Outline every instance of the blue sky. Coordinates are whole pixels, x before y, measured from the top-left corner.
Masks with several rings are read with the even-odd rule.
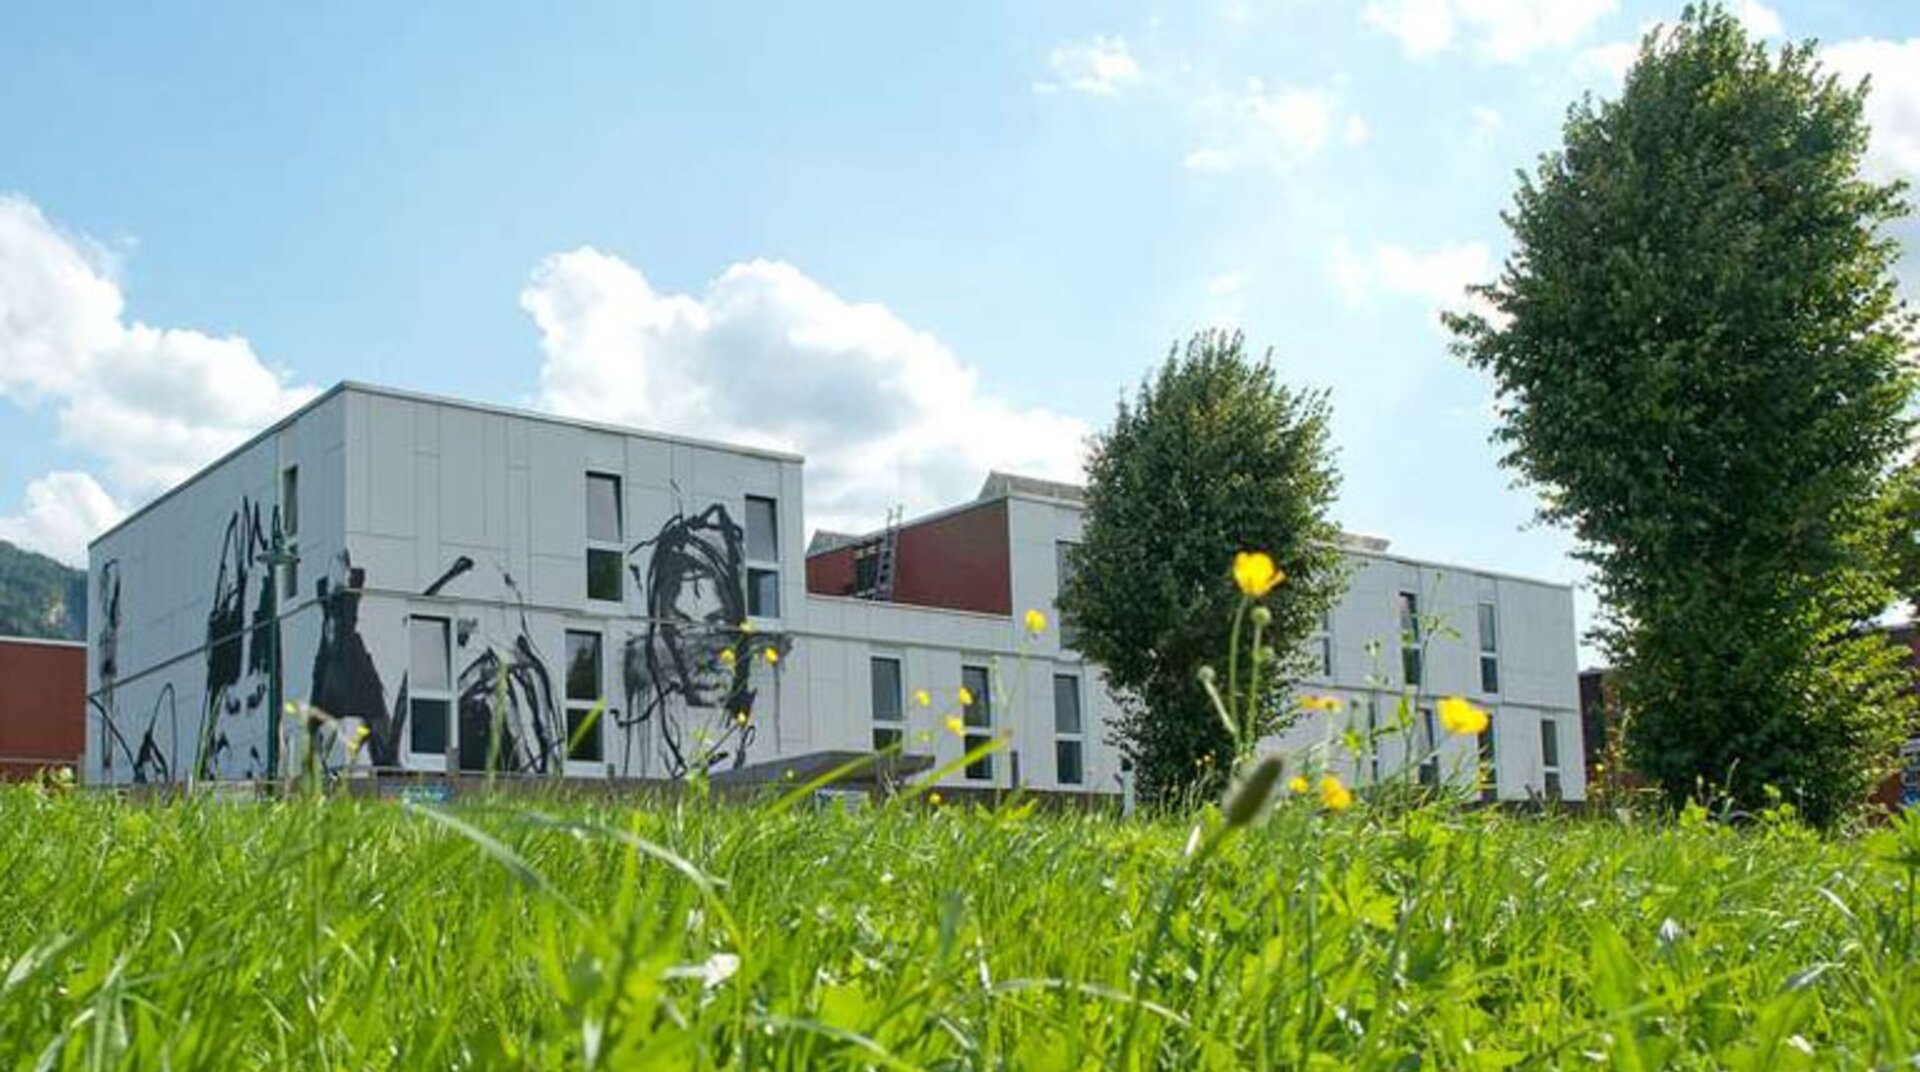
[[[0,535],[75,560],[89,534],[324,385],[350,378],[806,450],[815,523],[869,524],[894,500],[918,510],[969,494],[990,465],[1072,476],[1076,443],[1180,336],[1205,325],[1242,326],[1293,382],[1331,389],[1345,486],[1337,519],[1414,554],[1572,581],[1564,535],[1530,525],[1533,497],[1495,464],[1489,385],[1448,354],[1435,312],[1498,266],[1514,172],[1553,145],[1567,104],[1582,92],[1612,93],[1632,40],[1679,5],[1607,0],[1386,0],[1375,3],[1205,1],[1193,4],[761,5],[343,5],[293,18],[275,6],[32,4],[12,9],[0,45],[0,418]],[[1920,175],[1920,4],[1750,1],[1742,9],[1756,33],[1819,38],[1848,73],[1878,72],[1874,167]]]

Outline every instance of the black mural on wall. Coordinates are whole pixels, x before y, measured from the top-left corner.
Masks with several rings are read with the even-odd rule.
[[[450,757],[461,770],[485,770],[490,757],[498,770],[545,773],[559,760],[561,719],[548,663],[533,641],[524,598],[510,572],[496,567],[503,588],[515,602],[514,627],[503,644],[480,635],[463,621],[455,633],[460,668],[454,682],[457,756]],[[401,766],[409,715],[410,674],[403,673],[391,709],[374,659],[358,629],[365,574],[342,552],[331,576],[317,582],[324,623],[313,669],[310,703],[332,716],[361,718],[369,731],[365,747],[375,767]],[[439,597],[477,569],[474,559],[462,555],[421,594]],[[496,725],[501,730],[497,747],[492,738]]]
[[[475,654],[467,655],[474,637],[461,633],[455,639],[466,661],[455,679],[461,770],[485,770],[490,759],[501,770],[546,774],[562,761],[565,729],[547,660],[533,640],[524,596],[510,572],[496,566],[502,585],[514,600],[514,628],[504,644],[484,637]],[[463,556],[427,593],[436,595],[449,583],[475,569],[473,562]],[[492,740],[497,728],[499,741]]]
[[[259,504],[243,498],[240,508],[230,516],[225,530],[215,588],[206,623],[206,670],[203,712],[198,736],[195,766],[199,778],[253,778],[265,774],[265,761],[258,744],[249,744],[245,756],[237,755],[231,739],[243,730],[255,741],[264,742],[271,722],[269,707],[274,652],[281,630],[273,611],[273,570],[261,561],[279,531],[278,507],[265,516]]]
[[[359,718],[369,732],[364,748],[375,767],[390,767],[399,765],[399,734],[404,721],[395,714],[406,709],[404,680],[394,710],[389,709],[377,666],[359,631],[359,617],[365,577],[364,570],[353,566],[348,552],[338,553],[326,574],[316,580],[315,591],[322,618],[320,638],[316,650],[306,702],[335,718]]]
[[[609,710],[604,718],[625,732],[625,773],[682,777],[689,769],[744,765],[759,731],[752,667],[791,650],[785,634],[755,632],[747,627],[743,532],[720,503],[693,514],[675,513],[653,537],[628,549],[628,568],[644,596],[645,630],[627,635],[620,654],[627,714]],[[274,614],[274,571],[261,561],[280,525],[278,513],[245,498],[225,524],[205,634],[205,684],[197,727],[183,736],[173,683],[159,689],[135,744],[119,720],[121,605],[121,567],[116,559],[101,564],[98,580],[97,688],[88,701],[101,718],[102,769],[108,780],[123,761],[133,782],[165,782],[190,773],[199,778],[253,778],[266,774],[261,748],[268,736],[271,675],[281,628]],[[490,756],[504,770],[544,774],[565,761],[567,724],[550,663],[533,639],[526,599],[511,573],[497,565],[490,567],[514,605],[500,610],[505,636],[485,636],[474,618],[456,621],[452,717],[457,720],[457,754],[447,757],[463,769],[483,770]],[[374,767],[396,768],[403,762],[409,715],[409,678],[404,673],[390,703],[373,654],[359,631],[366,575],[343,551],[314,586],[322,623],[305,700],[336,719],[359,719],[369,731],[364,748]],[[421,593],[447,597],[482,569],[463,555]]]
[[[121,623],[121,591],[120,566],[117,559],[109,559],[102,563],[95,582],[98,599],[97,613],[98,631],[92,653],[95,663],[97,687],[88,697],[89,706],[99,715],[102,773],[110,780],[116,764],[116,754],[126,760],[133,781],[144,782],[156,774],[164,781],[168,764],[155,739],[160,708],[156,707],[153,718],[149,719],[137,750],[128,741],[118,726],[116,688],[119,670],[119,638]],[[171,695],[169,691],[167,707],[171,715]]]
[[[257,777],[266,769],[260,745],[266,740],[273,654],[280,634],[273,610],[272,570],[259,560],[279,526],[278,513],[244,497],[222,529],[217,572],[202,645],[205,676],[197,727],[191,732],[192,766],[185,765],[174,684],[161,686],[134,745],[119,724],[120,635],[122,627],[121,566],[117,558],[104,561],[96,581],[100,623],[95,652],[98,686],[88,700],[101,719],[101,765],[109,780],[119,760],[125,760],[134,783],[166,782],[190,772],[198,778]],[[235,746],[236,739],[244,743],[244,755]]]
[[[747,628],[743,530],[717,502],[696,514],[677,513],[652,537],[629,550],[629,569],[644,595],[646,629],[624,641],[622,664],[627,714],[615,721],[627,730],[624,768],[632,774],[637,755],[639,773],[654,773],[656,752],[660,768],[671,777],[682,777],[694,765],[706,769],[744,766],[758,732],[751,667],[770,653],[783,656],[792,646],[785,634],[757,632]],[[703,725],[692,725],[685,709],[709,709]]]
[[[93,651],[98,684],[87,700],[99,717],[102,777],[111,782],[118,758],[126,763],[130,779],[137,784],[168,781],[172,775],[170,757],[177,749],[179,731],[173,683],[163,685],[147,715],[137,744],[131,744],[118,725],[117,689],[119,673],[119,641],[122,622],[120,564],[116,558],[103,562],[96,581],[99,629]]]

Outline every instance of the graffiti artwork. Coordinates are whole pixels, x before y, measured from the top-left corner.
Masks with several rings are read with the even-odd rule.
[[[549,664],[533,641],[520,588],[508,571],[494,566],[503,590],[514,600],[511,636],[500,642],[464,627],[456,633],[461,667],[456,677],[457,763],[460,770],[485,770],[490,759],[497,770],[546,773],[559,758],[561,725]],[[409,675],[403,674],[390,707],[377,665],[360,632],[360,606],[365,577],[343,551],[331,575],[317,584],[324,623],[313,669],[310,703],[333,717],[361,719],[369,730],[365,749],[375,767],[400,767],[409,713]],[[476,561],[463,554],[421,593],[440,597],[476,572]]]
[[[128,764],[131,782],[167,782],[190,772],[200,778],[251,778],[263,773],[272,656],[280,632],[272,611],[271,571],[258,561],[278,523],[277,511],[264,516],[260,505],[246,499],[228,518],[222,535],[214,590],[205,625],[203,698],[197,725],[183,742],[173,683],[161,686],[133,745],[119,723],[120,634],[122,629],[121,568],[117,558],[105,561],[96,580],[100,614],[95,656],[98,685],[89,701],[102,720],[101,771],[111,779],[117,756]],[[183,745],[192,749],[191,767],[185,766]]]
[[[274,620],[272,571],[260,561],[279,525],[277,508],[266,526],[260,505],[244,499],[239,510],[230,516],[225,530],[212,604],[207,615],[205,701],[196,742],[195,770],[199,779],[251,778],[264,775],[273,653],[279,637],[279,623]],[[236,737],[245,743],[244,755],[234,743]]]
[[[758,730],[752,672],[755,661],[786,654],[791,645],[783,634],[755,632],[747,627],[743,531],[717,503],[696,514],[675,514],[654,537],[629,549],[629,570],[645,595],[646,630],[626,638],[622,659],[628,713],[617,723],[627,730],[625,766],[629,773],[684,776],[690,768],[739,767],[746,762]]]
[[[412,712],[422,709],[450,720],[443,736],[449,768],[551,774],[565,763],[568,721],[559,680],[539,642],[521,586],[506,568],[460,555],[421,594],[477,608],[479,615],[452,618],[448,635],[451,678],[410,703],[410,673],[392,670],[408,664],[409,647],[369,643],[364,620],[367,575],[343,550],[313,584],[319,628],[306,690],[289,683],[287,693],[345,726],[364,726],[367,734],[350,759],[388,770],[406,765]],[[744,533],[720,503],[693,513],[677,512],[650,538],[627,549],[627,567],[644,598],[644,619],[632,619],[618,655],[625,710],[604,710],[602,724],[625,739],[607,741],[625,775],[682,777],[691,770],[742,766],[749,760],[762,726],[757,680],[791,648],[787,636],[748,627]],[[99,718],[102,777],[142,783],[185,779],[248,779],[266,776],[273,674],[280,640],[272,568],[261,561],[281,524],[277,511],[245,498],[222,529],[201,651],[185,658],[204,662],[204,686],[197,705],[171,680],[142,693],[138,712],[122,712],[133,684],[123,671],[122,565],[108,558],[95,575],[95,681],[88,703]],[[339,767],[331,744],[323,761],[330,771]],[[310,726],[308,748],[320,742]]]
[[[328,573],[317,580],[315,591],[322,618],[320,638],[316,649],[307,700],[312,706],[337,718],[358,718],[369,733],[363,749],[376,767],[398,766],[400,759],[400,733],[405,719],[398,714],[405,709],[404,683],[395,706],[390,710],[376,663],[358,629],[365,572],[353,566],[349,554],[343,550],[335,559]]]
[[[510,573],[495,566],[503,589],[512,595],[514,606],[509,637],[502,643],[496,638],[484,638],[475,646],[475,635],[463,631],[456,637],[464,662],[456,677],[459,754],[459,767],[464,770],[485,770],[491,762],[496,770],[547,774],[562,758],[565,731],[548,662],[533,640],[522,591]],[[473,561],[463,555],[425,594],[435,595],[476,568]]]

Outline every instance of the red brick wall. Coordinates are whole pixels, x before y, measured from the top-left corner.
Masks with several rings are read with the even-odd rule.
[[[917,605],[1004,615],[1011,615],[1011,560],[1006,500],[997,500],[900,531],[894,601]]]
[[[852,594],[854,582],[854,556],[852,547],[842,547],[831,551],[809,556],[806,561],[806,587],[809,594],[836,596],[844,596]]]
[[[927,521],[903,526],[896,537],[894,603],[1004,615],[1011,615],[1011,559],[1006,500],[991,501]],[[853,581],[853,548],[847,547],[813,556],[807,560],[807,583],[810,594],[849,595]]]
[[[78,646],[0,639],[0,779],[29,777],[39,769],[52,766],[78,766],[84,747],[86,648]]]

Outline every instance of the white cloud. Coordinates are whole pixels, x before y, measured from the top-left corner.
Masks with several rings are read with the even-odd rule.
[[[43,553],[70,565],[85,566],[88,542],[96,535],[118,522],[126,513],[90,474],[76,471],[57,471],[29,482],[21,515],[0,518],[0,539]]]
[[[1074,91],[1110,97],[1141,78],[1141,68],[1123,38],[1098,35],[1087,41],[1060,45],[1050,51],[1047,63],[1056,80],[1036,83],[1035,90],[1050,92],[1063,87]]]
[[[1449,0],[1380,0],[1363,8],[1363,17],[1367,23],[1397,37],[1408,56],[1421,57],[1441,51],[1451,45],[1455,32],[1454,17]]]
[[[1750,34],[1763,38],[1779,38],[1785,35],[1784,23],[1777,11],[1759,0],[1739,0],[1732,11]]]
[[[1252,274],[1245,269],[1232,269],[1209,278],[1205,284],[1206,299],[1203,305],[1204,322],[1215,326],[1243,324],[1246,318],[1247,293]]]
[[[1496,135],[1503,124],[1503,119],[1500,113],[1494,109],[1484,106],[1473,106],[1470,111],[1472,130],[1472,139],[1477,143],[1483,144],[1491,140]]]
[[[1200,148],[1189,152],[1183,159],[1183,166],[1189,170],[1205,173],[1222,173],[1232,170],[1236,162],[1234,155],[1225,150],[1213,148]]]
[[[1584,49],[1575,57],[1574,66],[1576,73],[1615,85],[1623,82],[1627,72],[1638,57],[1639,43],[1632,41],[1615,41]]]
[[[110,264],[95,246],[61,232],[27,198],[0,195],[0,398],[27,409],[52,408],[62,442],[103,463],[111,486],[122,496],[136,499],[180,480],[314,395],[312,388],[288,384],[286,374],[263,365],[245,339],[156,326],[126,319],[124,296]],[[4,523],[24,540],[45,539],[70,551],[73,534],[57,513],[91,524],[107,516],[110,498],[96,480],[83,490],[69,473],[48,475],[29,489],[27,512]]]
[[[1416,299],[1431,309],[1437,321],[1439,312],[1472,310],[1486,314],[1492,312],[1484,300],[1468,295],[1467,287],[1492,281],[1497,271],[1491,250],[1481,242],[1468,242],[1421,251],[1394,244],[1377,245],[1365,253],[1358,253],[1343,241],[1331,247],[1327,272],[1351,308],[1364,308],[1382,294]]]
[[[1850,81],[1870,76],[1871,86],[1864,110],[1871,129],[1869,167],[1883,177],[1920,178],[1920,37],[1899,41],[1867,38],[1840,43],[1823,49],[1821,58],[1828,67]]]
[[[1233,296],[1243,290],[1249,278],[1249,274],[1243,270],[1233,270],[1215,276],[1208,280],[1206,287],[1209,296],[1219,298]]]
[[[1184,159],[1184,166],[1193,171],[1224,172],[1247,166],[1262,166],[1284,173],[1321,154],[1337,137],[1348,146],[1363,144],[1371,133],[1363,117],[1351,111],[1334,91],[1324,88],[1279,88],[1270,90],[1258,79],[1250,79],[1242,91],[1209,97],[1201,103],[1201,127],[1212,135]]]
[[[977,374],[937,338],[906,323],[882,305],[847,301],[789,264],[758,259],[729,266],[701,296],[658,293],[633,264],[589,247],[547,257],[522,291],[521,302],[540,330],[544,360],[540,376],[542,405],[558,413],[799,451],[806,455],[810,522],[827,527],[871,526],[895,500],[918,510],[971,496],[988,469],[1000,468],[1060,479],[1080,480],[1085,424],[1045,410],[1017,408],[978,389]]]
[[[312,396],[311,388],[288,385],[285,375],[262,364],[244,339],[159,327],[125,319],[123,292],[106,267],[80,242],[58,231],[33,203],[18,197],[0,197],[0,396],[28,409],[52,405],[64,441],[105,462],[112,480],[133,494],[156,490],[181,479]]]
[[[1571,47],[1601,18],[1616,10],[1618,0],[1376,0],[1362,9],[1365,22],[1397,38],[1407,55],[1419,57],[1441,52],[1460,40],[1467,40],[1481,53],[1499,62],[1516,62],[1544,49]]]

